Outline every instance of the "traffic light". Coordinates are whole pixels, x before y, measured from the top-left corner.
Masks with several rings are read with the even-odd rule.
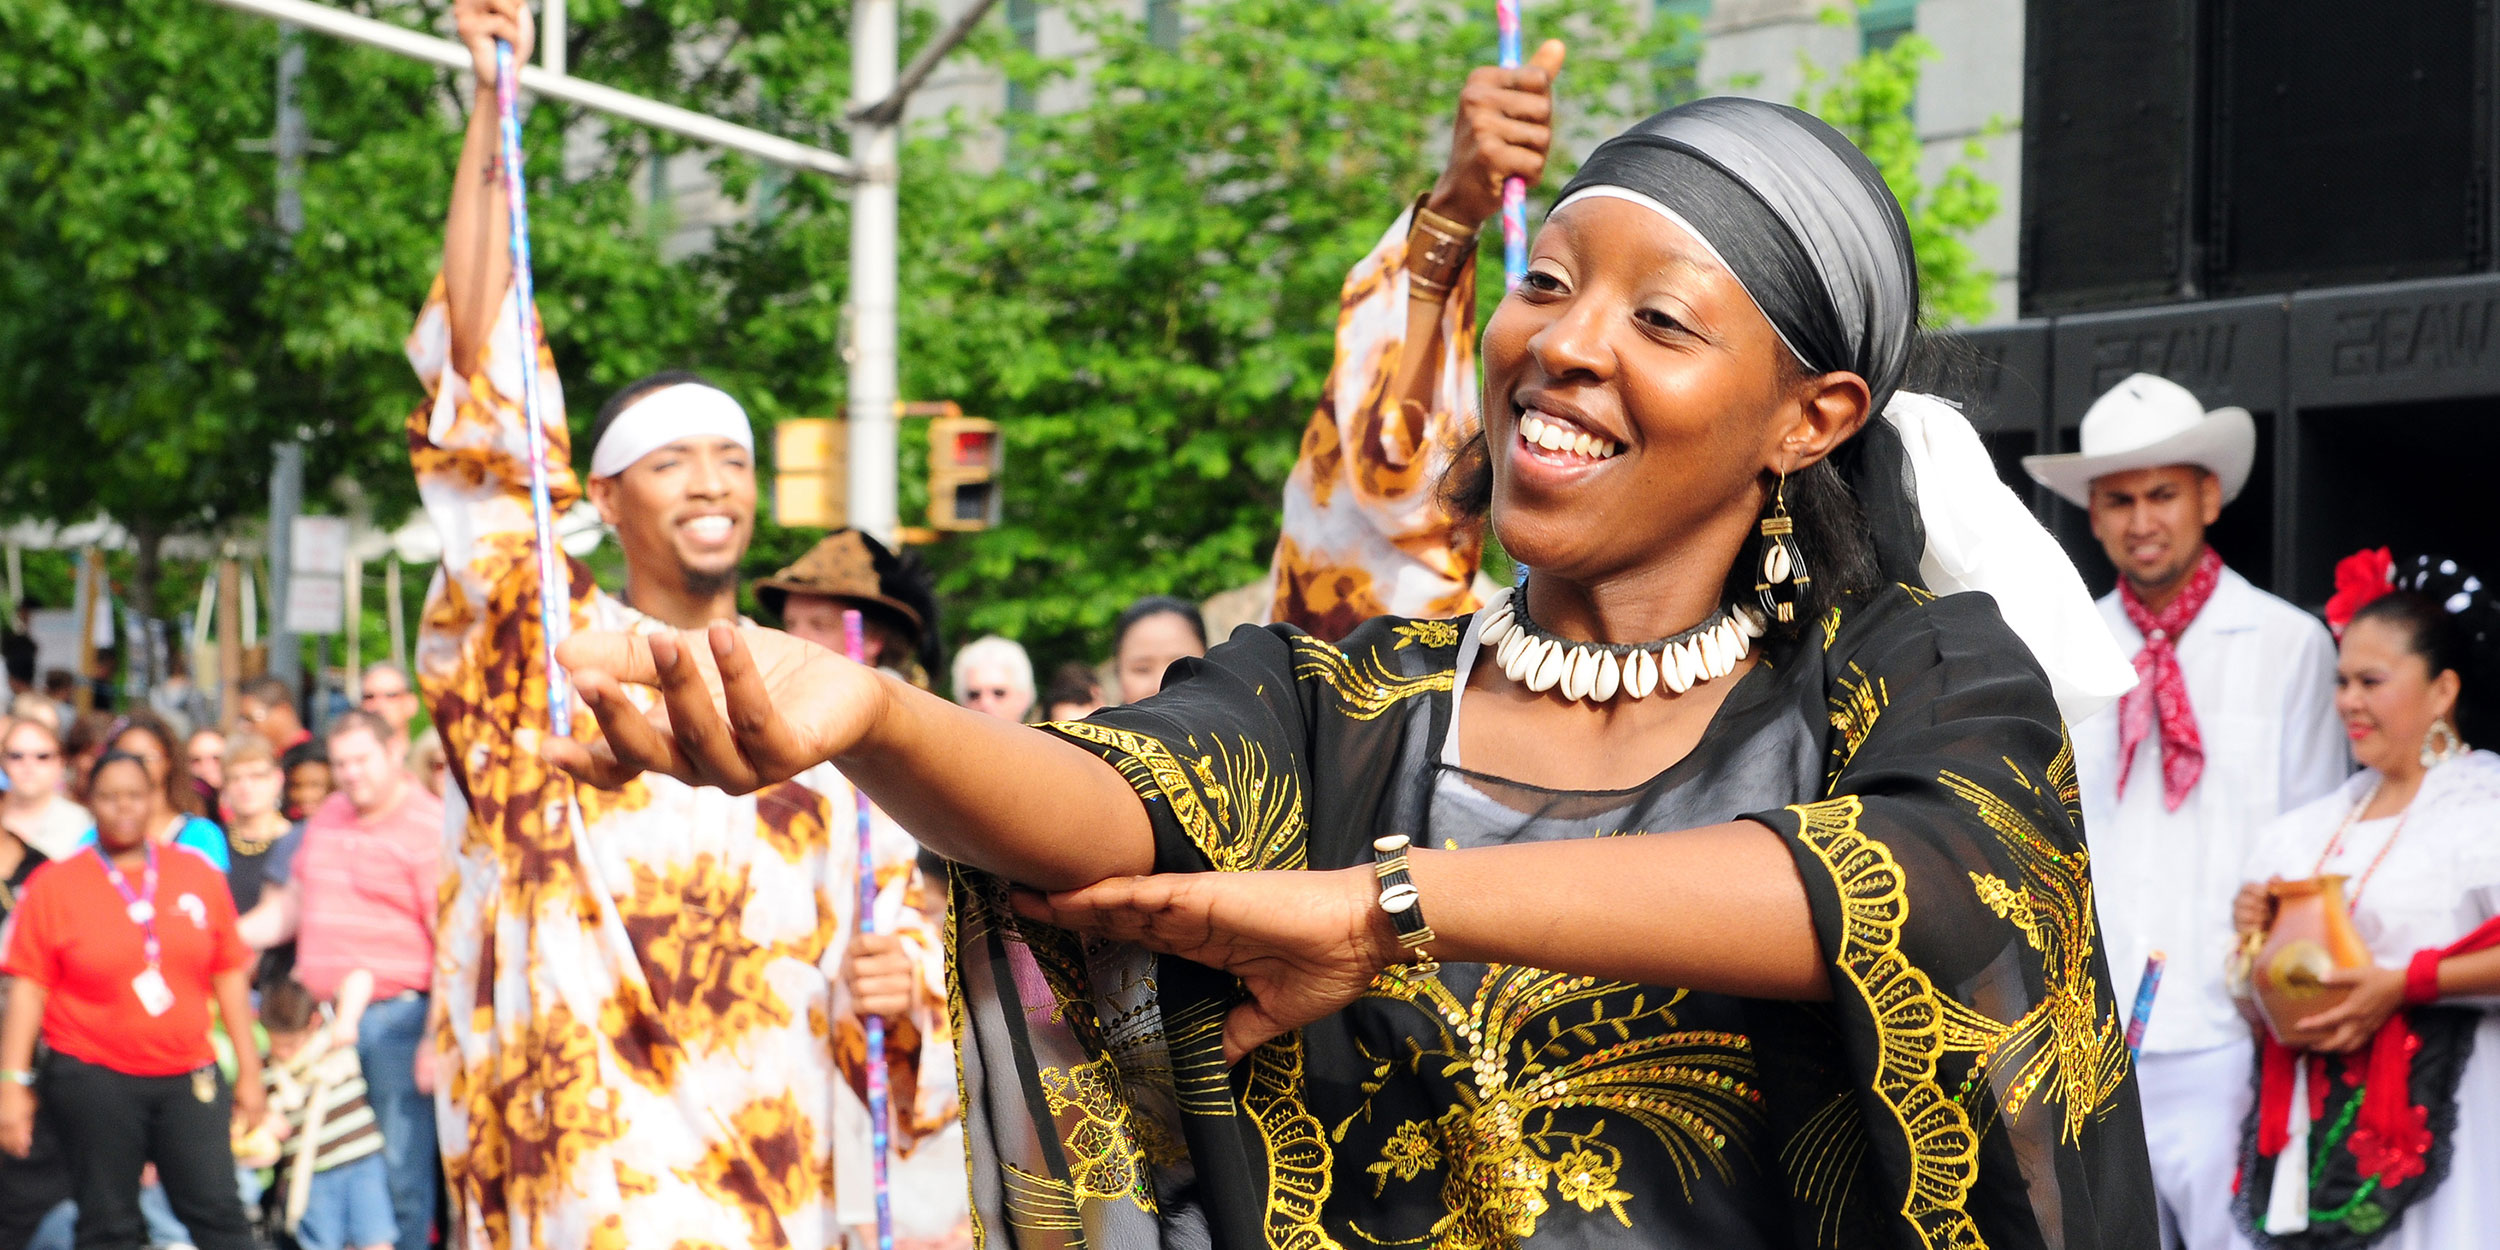
[[[929,524],[938,531],[967,532],[983,530],[1000,523],[1002,502],[1000,476],[1003,466],[1003,444],[997,423],[983,418],[948,415],[933,418],[930,426]]]
[[[772,513],[775,524],[785,527],[831,529],[847,525],[847,429],[844,421],[827,418],[795,418],[782,420],[775,428],[775,471]]]

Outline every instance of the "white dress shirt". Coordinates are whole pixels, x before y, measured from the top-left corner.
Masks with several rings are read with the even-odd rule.
[[[2168,961],[2143,1043],[2146,1053],[2195,1051],[2245,1041],[2248,1033],[2224,986],[2224,966],[2235,944],[2230,908],[2258,834],[2276,817],[2333,790],[2350,772],[2348,741],[2333,707],[2336,647],[2320,622],[2226,568],[2209,602],[2175,645],[2205,752],[2201,779],[2175,813],[2166,807],[2158,727],[2139,744],[2123,799],[2117,794],[2119,710],[2115,704],[2072,728],[2097,903],[2117,1004],[2130,1011],[2148,955],[2160,949]],[[2097,603],[2121,649],[2133,657],[2144,641],[2113,592]]]

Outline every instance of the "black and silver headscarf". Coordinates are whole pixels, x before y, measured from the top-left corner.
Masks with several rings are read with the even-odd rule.
[[[1999,479],[1976,433],[1956,408],[1931,396],[1901,390],[1918,335],[1919,285],[1906,215],[1876,166],[1839,131],[1800,109],[1752,99],[1717,96],[1658,113],[1599,145],[1564,190],[1555,211],[1581,198],[1614,198],[1643,205],[1702,244],[1732,274],[1807,372],[1854,372],[1867,383],[1880,421],[1868,421],[1842,475],[1865,514],[1883,577],[1945,593],[1987,591],[2047,671],[2070,724],[2131,688],[2136,677],[2104,627],[2071,563],[2029,511]]]
[[[1865,379],[1881,412],[1907,371],[1919,313],[1917,271],[1904,212],[1873,163],[1833,127],[1798,109],[1751,99],[1724,97],[1697,101],[1653,116],[1598,146],[1564,191],[1557,208],[1585,195],[1609,195],[1646,203],[1683,226],[1723,261],[1809,372],[1849,371]]]

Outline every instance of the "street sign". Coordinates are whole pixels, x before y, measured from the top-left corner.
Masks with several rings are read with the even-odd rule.
[[[346,594],[345,583],[351,527],[347,517],[299,515],[294,518],[289,533],[289,572],[285,603],[282,607],[285,632],[301,634],[335,635],[342,632]]]

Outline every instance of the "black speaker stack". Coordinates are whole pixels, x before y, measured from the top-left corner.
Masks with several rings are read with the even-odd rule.
[[[2029,450],[2077,450],[2081,417],[2098,396],[2133,371],[2153,372],[2187,385],[2207,406],[2242,405],[2256,415],[2261,441],[2255,478],[2210,537],[2227,559],[2260,584],[2314,609],[2330,592],[2333,560],[2364,545],[2455,555],[2500,576],[2500,526],[2492,522],[2500,461],[2500,40],[2492,0],[2411,0],[2367,6],[2339,0],[2027,0],[2019,321],[1963,332],[1980,365],[1957,386],[2010,483],[2031,490],[2015,462]],[[2111,578],[2080,511],[2034,489],[2031,497],[2098,589]]]
[[[2495,49],[2491,0],[2411,0],[2371,6],[2340,0],[2031,0],[2027,30],[2021,297],[2025,315],[2050,315],[2153,303],[2464,274],[2490,268],[2495,230]]]

